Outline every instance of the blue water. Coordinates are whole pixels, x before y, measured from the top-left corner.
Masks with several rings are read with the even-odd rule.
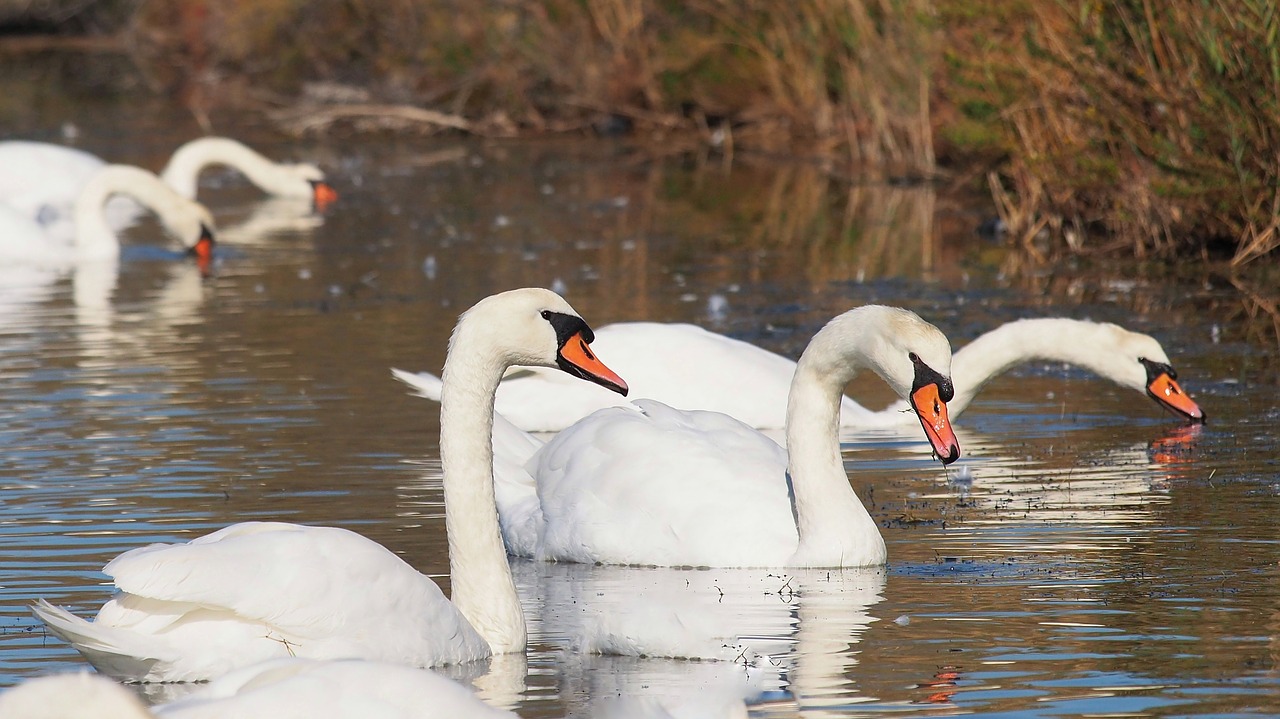
[[[212,277],[160,251],[128,251],[118,271],[0,279],[0,628],[0,685],[85,666],[77,654],[36,627],[25,606],[41,597],[88,616],[111,595],[100,567],[119,552],[151,542],[185,540],[235,521],[262,518],[347,526],[380,541],[447,585],[435,404],[408,396],[387,368],[438,370],[456,314],[486,293],[523,285],[556,286],[594,324],[636,319],[692,321],[795,357],[822,321],[854,305],[875,301],[910,307],[948,331],[956,346],[1010,318],[1059,315],[1117,321],[1160,338],[1212,422],[1188,430],[1143,397],[1077,371],[1039,362],[992,384],[956,425],[966,458],[944,471],[912,435],[868,434],[846,444],[851,481],[882,526],[892,562],[886,570],[847,572],[686,571],[515,563],[531,632],[529,655],[448,671],[526,717],[590,716],[645,697],[693,705],[742,695],[753,716],[1260,716],[1280,714],[1280,462],[1274,338],[1258,331],[1232,287],[1096,270],[1067,277],[1011,270],[1008,249],[979,240],[930,190],[862,187],[852,193],[804,169],[743,164],[726,171],[602,144],[471,145],[440,141],[287,142],[245,129],[245,137],[277,157],[308,158],[326,167],[343,197],[322,216],[268,201],[232,175],[217,173],[202,193],[224,232]],[[703,661],[590,655],[580,650],[605,624],[616,631],[659,632]],[[160,134],[132,139],[129,147],[153,147],[144,164],[181,139]],[[164,246],[158,228],[146,223],[128,232],[128,244]],[[889,401],[885,388],[861,381],[852,389],[874,406]],[[88,133],[85,146],[109,156],[115,138]]]

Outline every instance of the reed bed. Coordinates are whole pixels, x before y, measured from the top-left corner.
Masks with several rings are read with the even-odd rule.
[[[1008,160],[990,180],[1008,225],[1025,240],[1046,229],[1054,231],[1071,252],[1105,252],[1122,249],[1137,256],[1228,256],[1235,267],[1266,255],[1280,245],[1280,16],[1275,3],[1261,0],[1130,0],[1107,2],[1044,2],[1032,6],[1024,37],[1027,51],[1018,53],[1023,93],[1001,113],[1013,137]]]
[[[990,193],[1006,227],[1032,258],[1046,260],[1069,253],[1165,258],[1225,258],[1236,268],[1273,254],[1280,243],[1280,13],[1274,0],[730,0],[154,0],[140,4],[102,0],[115,16],[137,7],[119,32],[153,89],[177,93],[199,117],[226,101],[262,106],[286,130],[298,132],[387,129],[502,136],[579,132],[641,135],[666,148],[712,148],[729,158],[743,151],[810,160],[830,174],[921,181],[944,179]]]

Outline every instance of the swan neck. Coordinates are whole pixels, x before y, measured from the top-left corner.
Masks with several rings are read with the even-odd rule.
[[[148,205],[148,173],[139,169],[116,166],[104,166],[95,173],[80,191],[73,206],[73,215],[75,230],[74,238],[77,256],[82,259],[105,259],[119,256],[119,239],[107,220],[105,205],[112,196],[119,194],[127,195],[136,199],[144,205]]]
[[[76,256],[82,259],[105,259],[119,255],[119,239],[107,221],[103,207],[110,195],[97,192],[91,194],[83,190],[78,197],[73,211],[74,223],[74,240],[76,248]]]
[[[830,342],[825,329],[816,336],[798,362],[789,394],[786,433],[793,506],[799,538],[798,550],[791,564],[807,566],[866,566],[882,564],[885,560],[884,543],[873,520],[850,485],[840,450],[839,434],[841,399],[844,388],[867,362],[855,337],[839,348]]]
[[[77,197],[74,208],[76,254],[81,259],[105,259],[118,257],[120,240],[108,223],[105,204],[114,195],[128,196],[156,215],[171,234],[177,234],[175,228],[180,226],[182,218],[191,212],[190,202],[179,196],[157,176],[146,170],[128,165],[107,165],[94,174]]]
[[[263,189],[270,190],[277,184],[273,170],[277,167],[274,162],[239,142],[225,138],[202,138],[186,143],[174,152],[161,175],[163,181],[187,199],[194,199],[197,194],[199,175],[206,168],[213,165],[224,165],[232,167],[245,174],[254,184]]]
[[[440,441],[453,603],[497,653],[523,651],[526,640],[525,624],[500,532],[494,486],[492,440],[495,393],[505,365],[483,361],[484,354],[470,349],[460,326],[442,374],[441,419]]]
[[[1010,322],[980,336],[953,354],[952,374],[955,390],[954,398],[947,403],[949,413],[953,418],[965,409],[984,386],[993,379],[1016,365],[1037,360],[1063,362],[1085,367],[1113,380],[1115,375],[1099,363],[1093,351],[1099,346],[1098,324],[1060,318],[1045,318]]]

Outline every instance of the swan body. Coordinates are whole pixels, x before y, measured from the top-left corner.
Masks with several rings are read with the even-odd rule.
[[[107,165],[98,170],[81,190],[74,204],[74,234],[69,238],[53,236],[37,222],[26,217],[16,208],[0,203],[0,259],[33,265],[64,266],[78,262],[112,260],[118,257],[120,249],[119,239],[107,220],[103,209],[110,198],[120,195],[131,197],[156,214],[168,233],[180,242],[186,249],[206,259],[212,251],[214,221],[208,210],[198,203],[180,196],[153,174],[143,169],[125,165]]]
[[[849,485],[839,448],[838,425],[842,388],[862,369],[873,369],[901,396],[910,397],[937,455],[948,463],[960,454],[946,417],[951,350],[943,334],[910,311],[869,305],[836,317],[813,338],[796,366],[788,401],[787,449],[742,422],[719,412],[677,410],[655,400],[637,400],[632,407],[605,407],[566,429],[543,447],[509,423],[496,422],[498,502],[504,539],[512,555],[559,561],[667,566],[764,567],[789,566],[874,566],[886,562],[885,546],[876,525]]]
[[[93,175],[107,165],[102,159],[81,150],[55,144],[25,141],[0,141],[0,199],[31,219],[46,225],[58,225],[59,219],[69,216],[76,200]],[[237,141],[221,137],[204,137],[187,142],[176,150],[159,176],[185,199],[196,199],[199,174],[210,165],[225,165],[238,170],[263,191],[274,196],[311,199],[321,206],[335,199],[337,195],[325,181],[324,173],[315,165],[276,163]],[[130,203],[113,202],[108,210],[108,223],[117,231],[131,224],[138,216],[138,208]]]
[[[74,645],[96,669],[110,676],[129,681],[195,681],[215,678],[246,664],[293,655],[322,659],[358,657],[426,666],[482,659],[490,654],[487,643],[432,581],[379,544],[344,529],[246,521],[184,544],[147,546],[121,554],[103,569],[121,593],[103,606],[92,624],[43,601],[34,610],[51,631]]]
[[[754,427],[768,429],[784,427],[787,390],[796,366],[793,361],[753,345],[688,324],[635,322],[608,325],[598,329],[596,346],[629,381],[634,397],[655,399],[675,407],[712,410],[728,414]],[[984,385],[1016,365],[1035,360],[1062,362],[1079,366],[1125,387],[1148,394],[1162,406],[1192,421],[1203,421],[1204,414],[1176,382],[1176,374],[1164,349],[1154,338],[1112,324],[1061,318],[1015,320],[986,333],[956,352],[951,365],[956,395],[947,407],[953,419],[966,409]],[[521,371],[507,378],[499,388],[496,406],[499,413],[517,426],[531,432],[562,430],[595,410],[623,404],[612,394],[538,370]],[[876,412],[842,396],[840,422],[844,427],[871,428],[910,425],[916,421],[902,401]],[[428,398],[439,392],[425,373],[419,381],[407,373],[400,378]],[[1152,375],[1143,360],[1164,366]]]
[[[431,580],[376,543],[343,529],[264,522],[239,523],[184,544],[147,546],[124,553],[104,568],[120,592],[89,622],[42,601],[32,608],[38,618],[105,674],[130,681],[167,682],[209,679],[254,662],[289,656],[323,659],[359,658],[419,666],[453,664],[525,649],[525,624],[500,535],[493,487],[491,430],[493,390],[510,364],[554,365],[589,381],[604,382],[624,393],[627,385],[590,353],[591,330],[562,298],[546,290],[524,289],[485,298],[462,316],[452,337],[444,371],[440,437],[452,590],[450,601]]]

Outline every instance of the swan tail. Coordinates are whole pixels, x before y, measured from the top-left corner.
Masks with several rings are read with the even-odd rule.
[[[416,395],[438,402],[441,400],[443,385],[441,378],[428,372],[412,373],[392,367],[391,372],[394,378],[409,386]]]
[[[32,612],[47,628],[51,633],[69,643],[100,673],[122,680],[143,680],[152,675],[161,659],[147,656],[148,652],[138,650],[136,641],[130,641],[130,637],[119,630],[94,624],[40,598],[31,608]]]

